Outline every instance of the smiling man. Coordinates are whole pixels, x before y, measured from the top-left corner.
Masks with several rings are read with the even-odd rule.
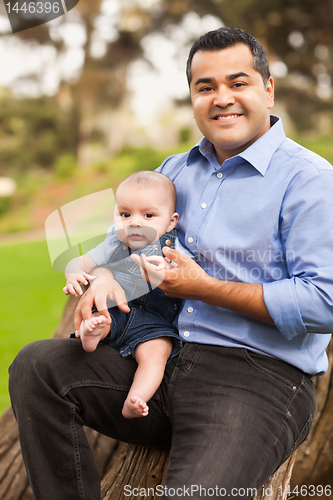
[[[200,498],[205,490],[213,498],[229,496],[239,500],[248,499],[306,438],[311,427],[316,407],[313,377],[327,371],[326,349],[333,329],[333,272],[332,259],[333,237],[333,167],[323,159],[286,138],[279,118],[270,115],[274,96],[274,89],[264,48],[250,34],[235,28],[222,28],[201,37],[192,47],[186,67],[196,123],[205,137],[188,152],[168,158],[158,170],[172,179],[177,189],[178,235],[181,243],[196,257],[195,261],[167,248],[164,254],[179,265],[163,275],[148,261],[143,273],[169,296],[184,298],[184,304],[177,321],[180,336],[185,344],[180,354],[168,364],[162,384],[149,403],[149,417],[129,421],[122,418],[121,410],[136,368],[135,360],[124,360],[109,346],[101,345],[92,353],[83,352],[79,341],[49,340],[34,343],[21,351],[11,367],[10,387],[14,411],[19,425],[22,449],[36,500],[84,500],[98,500],[100,495],[99,478],[82,428],[85,424],[116,439],[146,446],[171,447],[164,499],[172,498],[172,491],[190,491],[192,498]],[[77,325],[90,316],[93,303],[107,317],[106,298],[111,297],[122,307],[124,296],[107,269],[100,268],[78,307],[75,320]]]

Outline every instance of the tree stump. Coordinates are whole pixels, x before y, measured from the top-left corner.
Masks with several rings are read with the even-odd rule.
[[[159,484],[163,486],[169,458],[169,451],[130,445],[125,445],[117,461],[102,481],[102,500],[124,500],[124,492],[129,500],[137,500],[137,498],[143,498],[147,500],[159,500],[162,490],[157,488]],[[296,451],[270,478],[257,493],[252,500],[286,500],[287,496],[287,491],[296,455]],[[140,491],[146,495],[138,494]]]
[[[275,472],[252,500],[287,500],[287,489],[292,472],[291,491],[297,485],[331,485],[333,491],[333,397],[332,376],[333,348],[332,343],[328,349],[330,368],[326,374],[316,380],[317,390],[317,411],[314,424],[309,437],[299,450],[296,458],[296,452]],[[128,496],[124,497],[124,487],[129,484],[132,488],[145,488],[148,493],[147,499],[158,499],[153,493],[158,485],[163,483],[168,462],[169,452],[130,445],[126,445],[86,428],[86,433],[102,478],[102,500],[115,500],[134,497]],[[17,425],[10,407],[4,413],[0,421],[0,500],[33,500],[33,495],[27,478],[19,445]],[[54,335],[57,338],[67,337],[73,330],[73,314],[78,300],[70,296],[60,323]],[[303,500],[317,498],[333,499],[333,495],[324,495],[308,496],[301,495]]]
[[[153,499],[158,498],[155,494],[157,485],[163,485],[169,458],[169,451],[130,445],[125,445],[115,464],[102,481],[102,494],[101,496],[103,500],[119,500],[123,499],[126,492],[125,487],[130,486],[131,492],[134,488],[143,489],[147,492],[147,496],[141,496],[138,498]],[[126,498],[133,499],[139,497],[134,495],[127,496],[126,494]]]
[[[329,360],[329,370],[322,376],[315,378],[317,398],[317,409],[313,425],[310,433],[307,439],[299,448],[291,480],[291,491],[299,485],[299,489],[303,485],[303,493],[307,491],[308,495],[302,494],[302,500],[310,500],[314,498],[333,499],[333,383],[333,343],[331,342],[327,348],[327,352]],[[316,490],[315,496],[309,489],[310,485],[320,488],[321,486],[327,490],[320,495],[320,490]]]

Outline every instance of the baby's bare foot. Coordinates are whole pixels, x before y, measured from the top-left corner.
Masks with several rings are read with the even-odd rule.
[[[133,396],[131,397],[126,399],[122,410],[122,414],[124,417],[129,419],[132,418],[144,417],[148,415],[149,409],[147,404],[139,397]]]
[[[82,321],[79,332],[79,336],[81,339],[84,350],[88,352],[93,352],[96,348],[98,344],[105,336],[105,331],[107,324],[106,322],[107,320],[105,316],[102,315],[97,317],[93,317],[88,320]]]

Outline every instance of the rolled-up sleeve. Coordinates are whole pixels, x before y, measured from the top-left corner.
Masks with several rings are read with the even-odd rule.
[[[321,168],[313,165],[296,176],[290,184],[284,198],[281,210],[280,225],[280,233],[288,268],[289,278],[263,284],[264,300],[271,317],[282,334],[289,340],[297,335],[307,333],[321,333],[325,334],[333,332],[333,170],[325,167]]]

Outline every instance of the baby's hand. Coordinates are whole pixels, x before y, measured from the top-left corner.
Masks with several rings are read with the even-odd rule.
[[[76,297],[79,295],[81,296],[83,293],[80,283],[87,285],[89,281],[93,281],[96,277],[84,272],[79,273],[66,273],[66,285],[63,289],[64,294],[67,295],[71,294]]]
[[[152,264],[156,265],[156,270],[159,271],[165,269],[172,269],[176,267],[178,267],[176,263],[170,260],[169,258],[160,256],[145,256],[145,260]]]

